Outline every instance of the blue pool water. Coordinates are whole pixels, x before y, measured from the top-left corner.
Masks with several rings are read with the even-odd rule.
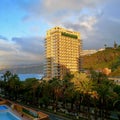
[[[7,110],[8,109],[7,106],[3,105],[0,105],[0,111],[3,110]]]
[[[0,120],[22,120],[9,111],[9,108],[5,105],[0,105]]]
[[[21,119],[17,117],[10,112],[0,112],[0,120],[21,120]]]

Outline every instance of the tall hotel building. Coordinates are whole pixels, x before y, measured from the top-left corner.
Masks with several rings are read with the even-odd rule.
[[[49,79],[48,80],[53,78],[55,77],[61,79],[67,74],[65,73],[70,73],[79,72],[80,70],[80,62],[81,44],[80,33],[78,32],[68,30],[63,28],[57,27],[56,27],[47,31],[45,42],[45,55],[46,59],[45,72],[45,78]]]

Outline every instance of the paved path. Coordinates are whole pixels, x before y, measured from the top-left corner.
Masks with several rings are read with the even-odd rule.
[[[67,118],[63,116],[58,115],[54,113],[49,112],[42,110],[41,110],[37,108],[32,107],[27,105],[20,104],[21,103],[13,102],[16,103],[28,108],[30,108],[36,111],[40,111],[47,114],[48,116],[49,114],[49,119],[52,120],[72,120],[74,119]],[[19,116],[21,115],[17,115],[21,118],[23,119],[21,120],[31,120],[29,119],[28,118],[24,116],[24,117]]]
[[[47,112],[42,110],[40,110],[40,111],[45,113],[49,115],[50,120],[72,120],[72,119],[61,116],[54,113]]]
[[[15,110],[11,110],[12,114],[13,113],[17,116],[22,120],[31,120],[31,119],[24,115],[23,118],[20,113],[19,113]]]

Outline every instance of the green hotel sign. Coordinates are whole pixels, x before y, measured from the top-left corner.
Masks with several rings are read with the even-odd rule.
[[[64,32],[62,32],[61,35],[72,38],[77,39],[78,37],[79,36],[71,34]]]

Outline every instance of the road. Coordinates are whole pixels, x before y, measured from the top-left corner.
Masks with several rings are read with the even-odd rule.
[[[53,115],[49,115],[50,120],[66,120],[62,118],[60,118],[58,117]]]
[[[60,116],[56,114],[44,111],[43,112],[49,115],[50,120],[72,120],[72,119],[61,116]]]

